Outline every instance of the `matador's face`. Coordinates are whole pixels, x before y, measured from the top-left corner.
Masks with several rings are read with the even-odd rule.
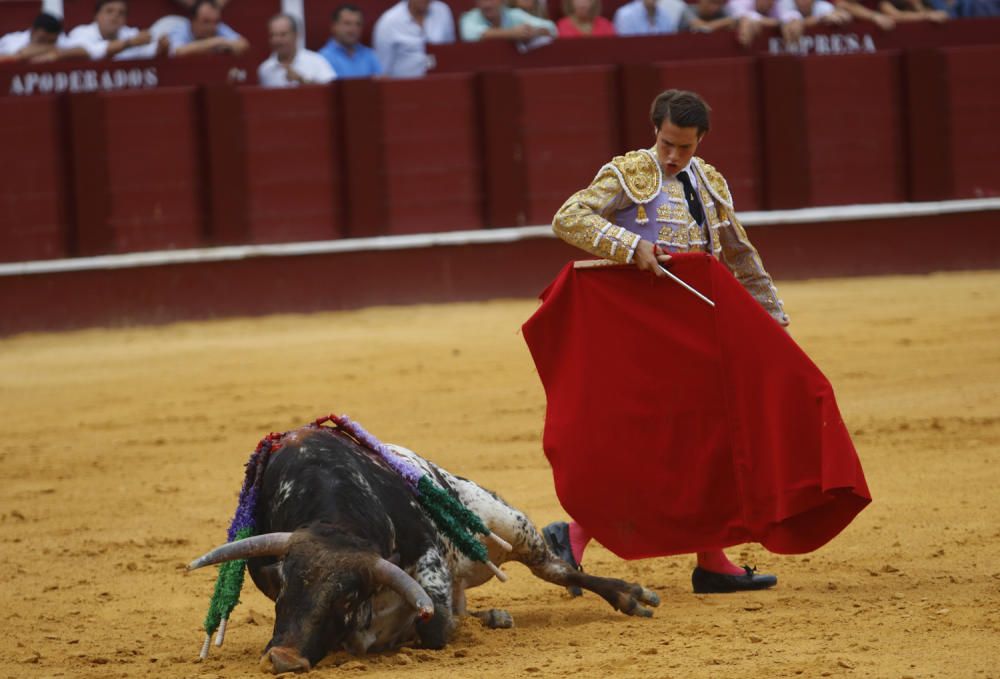
[[[656,149],[659,162],[665,174],[672,176],[682,169],[688,164],[695,153],[698,145],[704,135],[700,134],[697,127],[679,127],[666,119],[659,130],[655,130],[656,134]]]

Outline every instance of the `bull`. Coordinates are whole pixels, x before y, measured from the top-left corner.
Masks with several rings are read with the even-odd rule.
[[[513,627],[512,617],[503,610],[467,611],[465,589],[483,584],[496,575],[487,564],[470,559],[436,529],[401,476],[382,463],[372,452],[336,428],[312,426],[286,433],[264,471],[255,508],[257,535],[222,545],[193,561],[190,569],[244,558],[254,584],[276,604],[274,630],[260,660],[261,669],[272,672],[308,671],[330,652],[345,650],[355,655],[389,650],[411,644],[438,650],[448,643],[459,615],[474,615],[490,628]],[[649,617],[660,601],[655,593],[637,584],[580,572],[554,554],[528,517],[491,492],[469,480],[452,474],[403,447],[389,446],[473,511],[511,550],[490,542],[487,552],[493,565],[515,560],[527,566],[535,576],[555,585],[590,590],[627,615]]]

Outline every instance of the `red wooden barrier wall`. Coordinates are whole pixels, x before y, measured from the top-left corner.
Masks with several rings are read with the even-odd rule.
[[[694,34],[685,33],[667,36],[597,37],[582,39],[565,39],[522,53],[510,41],[494,40],[428,46],[428,52],[434,56],[436,65],[431,73],[476,72],[533,68],[548,68],[616,64],[640,64],[663,61],[699,58],[718,58],[747,56],[748,50],[739,45],[731,33]]]
[[[615,67],[600,66],[575,69],[543,69],[483,74],[483,123],[486,133],[486,153],[488,200],[488,223],[492,226],[507,226],[550,222],[555,211],[570,194],[587,186],[602,165],[623,152],[619,119],[619,97]]]
[[[0,36],[10,32],[19,31],[29,28],[32,22],[39,12],[40,4],[39,0],[1,0],[0,5]]]
[[[648,148],[655,140],[649,114],[651,102],[656,93],[671,88],[698,91],[712,107],[712,128],[700,144],[697,153],[719,169],[726,178],[738,209],[755,210],[763,208],[761,122],[759,94],[759,73],[756,60],[752,58],[735,58],[623,66],[621,75],[624,109],[622,115],[626,146],[630,148]]]
[[[242,90],[246,136],[246,172],[248,180],[250,227],[253,242],[324,240],[340,237],[343,230],[341,176],[338,162],[340,158],[339,117],[335,113],[335,90],[321,87],[310,87],[273,92],[257,88]]]
[[[530,238],[511,242],[363,251],[170,264],[158,266],[91,269],[58,273],[0,276],[0,336],[18,332],[59,330],[86,326],[156,323],[196,319],[353,308],[373,305],[464,301],[513,296],[530,297],[541,291],[566,261],[579,257],[579,251],[556,238]],[[995,210],[909,218],[756,226],[750,234],[780,287],[788,279],[852,275],[876,275],[1000,267],[1000,233],[995,227],[998,214]],[[926,247],[939,236],[943,219],[955,230],[970,237],[946,239],[933,248]],[[385,269],[385,262],[405,262],[405,284],[398,276],[372,275]],[[862,241],[872,245],[846,257],[843,253]],[[516,276],[511,274],[511,262],[517,262]]]
[[[70,101],[78,252],[83,254],[194,247],[202,245],[205,219],[200,136],[200,115],[195,88],[165,88],[148,92],[75,95]]]
[[[598,66],[584,68],[522,71],[515,74],[520,82],[521,108],[514,113],[521,129],[521,148],[526,186],[526,220],[530,225],[550,222],[554,213],[571,193],[587,186],[601,166],[623,150],[620,126],[619,98],[615,67]]]
[[[906,200],[906,187],[901,90],[901,69],[898,55],[893,52],[836,57],[762,57],[764,117],[766,203],[769,208],[791,208],[819,205],[894,202]]]
[[[870,22],[854,22],[843,27],[821,27],[809,29],[806,42],[798,45],[788,45],[781,39],[778,29],[766,29],[749,49],[738,44],[732,31],[720,31],[706,34],[686,33],[664,36],[642,36],[623,38],[598,38],[558,40],[547,46],[521,54],[509,41],[488,41],[429,46],[428,51],[436,57],[435,73],[452,72],[479,72],[493,70],[609,64],[645,64],[665,61],[731,58],[779,53],[810,55],[824,52],[838,55],[920,47],[942,47],[996,44],[1000,41],[1000,18],[951,21],[944,24],[925,22],[900,23],[893,31],[882,31]]]
[[[340,167],[341,151],[339,118],[335,88],[309,87],[276,91],[252,88],[215,87],[205,91],[205,134],[209,157],[209,192],[211,197],[212,241],[218,243],[259,243],[333,239],[343,236],[344,222],[343,188]]]
[[[359,80],[342,82],[344,109],[343,125],[348,204],[348,233],[353,236],[411,233],[479,228],[484,225],[482,209],[483,197],[480,129],[478,124],[475,78],[470,75],[450,75],[420,80]]]
[[[61,101],[52,97],[28,98],[0,98],[0,149],[3,149],[5,162],[0,163],[0,261],[12,261],[60,258],[70,253],[69,243],[67,173],[64,149],[66,144]]]
[[[768,57],[446,75],[416,80],[341,81],[331,86],[281,92],[224,86],[65,95],[62,100],[7,97],[0,101],[0,140],[17,160],[0,168],[0,243],[6,261],[223,243],[270,242],[547,223],[566,196],[587,184],[601,165],[626,150],[651,144],[648,103],[663,87],[698,88],[714,107],[714,125],[700,152],[726,174],[740,209],[937,199],[1000,195],[999,93],[985,84],[1000,79],[1000,45],[912,52],[903,61],[894,52],[832,57]]]
[[[908,108],[910,112],[909,143],[911,157],[910,172],[913,198],[917,200],[933,200],[950,197],[969,198],[1000,195],[1000,134],[997,129],[1000,118],[1000,90],[995,85],[1000,79],[1000,45],[915,51],[907,56]]]

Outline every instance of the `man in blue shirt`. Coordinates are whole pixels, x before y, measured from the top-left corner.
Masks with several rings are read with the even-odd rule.
[[[342,4],[332,14],[331,32],[332,38],[318,51],[331,65],[339,78],[363,78],[381,75],[382,69],[374,50],[360,43],[363,26],[363,14],[359,7],[349,4]]]

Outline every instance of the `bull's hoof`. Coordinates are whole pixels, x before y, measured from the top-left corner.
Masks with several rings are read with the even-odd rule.
[[[641,594],[639,596],[639,600],[644,603],[656,607],[660,605],[660,597],[654,592],[646,588],[642,588]]]
[[[627,615],[637,617],[642,617],[649,618],[653,617],[653,611],[644,607],[635,599],[630,598],[625,606],[620,607],[620,610]]]
[[[274,674],[280,674],[288,672],[310,672],[311,666],[308,660],[302,657],[293,649],[281,647],[275,647],[268,650],[260,660],[260,667],[262,671]]]
[[[656,596],[656,604],[647,601],[643,596],[646,592],[653,593],[648,590],[643,590],[643,595],[630,594],[623,593],[619,595],[618,602],[615,608],[629,616],[642,617],[648,618],[653,616],[653,612],[649,609],[641,605],[640,601],[652,605],[658,605],[659,600]]]
[[[490,609],[485,611],[477,612],[474,615],[480,620],[484,627],[491,629],[508,629],[514,627],[514,622],[512,617],[507,611],[500,609]]]

